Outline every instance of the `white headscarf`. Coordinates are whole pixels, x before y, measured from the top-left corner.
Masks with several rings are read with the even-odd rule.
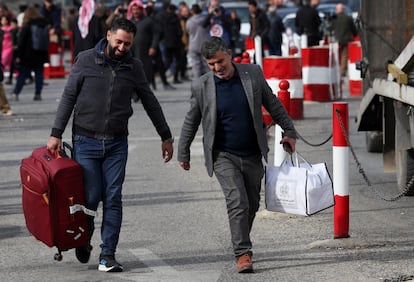
[[[79,10],[78,25],[82,39],[87,37],[89,30],[89,23],[91,19],[95,12],[95,1],[93,0],[83,0],[82,4]]]

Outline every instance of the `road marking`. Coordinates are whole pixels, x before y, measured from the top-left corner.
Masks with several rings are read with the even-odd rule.
[[[209,270],[207,271],[177,271],[176,269],[169,265],[148,249],[142,248],[128,250],[135,256],[146,266],[150,269],[150,272],[147,271],[143,272],[141,267],[138,273],[135,269],[129,269],[121,274],[119,275],[124,278],[133,281],[158,281],[181,282],[206,282],[217,281],[220,275],[220,270],[214,271]]]

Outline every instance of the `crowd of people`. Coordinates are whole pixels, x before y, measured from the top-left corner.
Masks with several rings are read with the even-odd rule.
[[[17,76],[10,98],[17,101],[25,84],[35,82],[34,100],[39,102],[42,98],[41,94],[44,83],[43,72],[43,64],[50,61],[46,50],[32,50],[28,37],[32,36],[29,26],[46,24],[49,28],[49,41],[62,45],[62,31],[72,31],[73,49],[73,59],[82,51],[94,47],[101,38],[105,36],[106,30],[116,18],[126,18],[134,22],[140,36],[135,37],[133,47],[131,51],[134,57],[138,58],[143,62],[145,74],[153,90],[157,90],[155,76],[159,76],[165,90],[175,90],[174,85],[200,76],[209,70],[200,52],[201,44],[212,36],[221,37],[233,52],[233,56],[237,55],[236,46],[239,40],[241,23],[236,11],[224,9],[219,0],[195,3],[190,8],[184,0],[175,5],[169,1],[163,1],[162,10],[155,9],[155,2],[151,0],[144,3],[140,0],[125,0],[123,4],[111,10],[100,1],[92,0],[73,0],[73,6],[69,9],[64,9],[52,0],[44,0],[42,5],[20,5],[16,15],[3,4],[0,5],[0,18],[2,47],[1,70],[9,74],[3,83],[12,85],[14,77]],[[306,34],[308,46],[318,45],[323,38],[322,23],[316,8],[320,0],[310,0],[291,1],[283,0],[269,0],[265,6],[260,6],[256,0],[248,0],[250,29],[249,37],[253,39],[258,35],[262,38],[262,46],[267,46],[269,55],[282,55],[282,34],[286,31],[282,21],[278,14],[278,9],[294,5],[299,6],[295,21],[296,31],[299,35]],[[340,45],[341,76],[346,74],[347,44],[357,33],[351,18],[343,14],[343,6],[339,5],[330,31],[334,33]],[[9,102],[1,102],[0,107],[4,114],[12,115]],[[5,95],[0,94],[0,101],[7,101]],[[191,72],[188,71],[188,57],[191,62]],[[173,78],[168,82],[169,75]],[[135,102],[140,99],[134,97]]]

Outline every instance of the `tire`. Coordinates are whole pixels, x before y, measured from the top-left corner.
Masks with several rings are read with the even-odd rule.
[[[408,150],[402,150],[396,151],[395,159],[396,163],[396,169],[398,188],[402,193],[405,189],[407,184],[411,179],[414,175],[414,149],[410,149]],[[406,196],[414,196],[414,185],[411,186]]]
[[[366,147],[368,152],[375,153],[382,153],[383,151],[383,133],[379,131],[367,131],[366,134]]]

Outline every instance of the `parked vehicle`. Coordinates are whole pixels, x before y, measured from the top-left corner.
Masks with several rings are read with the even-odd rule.
[[[414,177],[414,82],[413,78],[414,68],[412,62],[414,58],[414,7],[411,0],[361,0],[361,39],[363,60],[358,64],[362,74],[364,96],[361,102],[357,118],[358,131],[367,131],[367,147],[369,151],[377,150],[383,152],[384,160],[384,169],[396,172],[398,186],[401,191],[406,190],[406,184]],[[410,187],[407,195],[414,195],[414,187]]]

